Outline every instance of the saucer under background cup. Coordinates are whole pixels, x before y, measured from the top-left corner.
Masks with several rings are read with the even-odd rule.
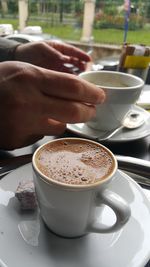
[[[114,135],[109,139],[104,142],[122,142],[133,141],[141,139],[149,135],[150,135],[150,113],[144,109],[135,105],[132,108],[133,111],[142,113],[145,119],[145,123],[140,127],[132,130],[125,128],[122,129]],[[98,141],[98,137],[100,138],[101,134],[103,137],[104,132],[102,132],[99,130],[94,129],[86,125],[88,124],[84,123],[79,123],[77,124],[69,124],[67,125],[67,129],[73,133],[78,135],[81,137],[89,138],[94,140]]]

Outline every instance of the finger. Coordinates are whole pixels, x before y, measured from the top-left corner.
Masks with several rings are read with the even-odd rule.
[[[60,122],[52,119],[50,118],[44,118],[43,120],[42,118],[42,123],[41,121],[37,130],[39,134],[46,135],[59,135],[63,133],[66,129],[66,124]]]
[[[62,63],[62,64],[63,65],[59,66],[59,70],[57,71],[71,74],[74,74],[74,66],[71,64]]]
[[[82,71],[85,71],[83,70],[82,70],[75,66],[70,64],[64,64],[64,66],[63,64],[59,70],[60,71],[66,73],[77,75]]]
[[[74,57],[78,58],[83,61],[87,61],[85,62],[91,61],[91,57],[83,51],[80,49],[74,46],[69,45],[69,44],[57,42],[52,42],[52,46],[56,49],[58,50],[65,55]]]
[[[63,63],[64,61],[63,65],[69,69],[69,73],[71,73],[71,69],[73,74],[74,73],[73,70],[74,67],[78,68],[80,71],[84,71],[86,68],[86,64],[88,64],[84,61],[82,61],[76,58],[65,56],[63,58]]]
[[[84,62],[71,57],[70,60],[70,64],[72,64],[76,67],[81,71],[84,71],[86,68],[86,63]]]
[[[51,119],[65,123],[76,123],[85,122],[89,120],[93,117],[94,117],[96,113],[96,109],[95,106],[91,105],[88,105],[84,103],[74,102],[76,101],[70,101],[62,99],[56,98],[50,98],[45,96],[44,100],[43,98],[43,103],[41,108],[43,115],[43,116],[53,118]]]
[[[77,76],[68,74],[66,73],[55,72],[53,71],[43,70],[44,74],[41,79],[40,81],[41,85],[40,87],[42,92],[43,93],[49,96],[52,96],[70,100],[72,100],[80,102],[84,102],[92,104],[96,104],[104,102],[105,98],[105,94],[103,90],[99,88],[95,85],[84,80]]]

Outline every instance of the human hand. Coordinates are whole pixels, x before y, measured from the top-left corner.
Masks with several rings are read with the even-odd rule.
[[[102,102],[104,99],[104,94],[102,90],[87,82],[74,75],[52,71],[43,68],[37,67],[27,63],[17,62],[6,62],[0,64],[0,130],[0,148],[9,150],[25,146],[35,142],[45,135],[58,135],[64,131],[67,123],[76,123],[88,121],[95,115],[95,105]]]
[[[91,58],[90,56],[80,49],[68,44],[62,43],[64,42],[54,41],[45,41],[41,42],[36,42],[19,45],[16,49],[15,54],[15,59],[21,61],[27,62],[41,67],[57,71],[71,73],[75,73],[74,69],[77,69],[79,73],[80,72],[85,71],[87,66],[87,63],[91,62]]]

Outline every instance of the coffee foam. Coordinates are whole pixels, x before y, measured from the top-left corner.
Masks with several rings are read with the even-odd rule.
[[[41,172],[48,177],[59,182],[67,184],[74,184],[78,185],[85,184],[92,184],[100,180],[105,178],[112,171],[114,163],[111,155],[103,148],[93,143],[88,143],[87,141],[73,140],[70,139],[66,141],[59,140],[59,141],[48,144],[38,151],[36,159],[36,163]]]

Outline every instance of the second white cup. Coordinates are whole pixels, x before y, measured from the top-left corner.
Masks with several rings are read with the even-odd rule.
[[[105,91],[106,95],[106,99],[104,103],[97,105],[96,112],[96,117],[86,124],[92,128],[97,129],[103,131],[107,131],[112,130],[120,126],[122,121],[125,116],[136,102],[141,94],[142,89],[144,85],[144,81],[140,78],[136,76],[129,74],[120,72],[112,71],[91,71],[89,72],[84,72],[79,75],[79,77],[94,84],[99,88],[101,88]]]

